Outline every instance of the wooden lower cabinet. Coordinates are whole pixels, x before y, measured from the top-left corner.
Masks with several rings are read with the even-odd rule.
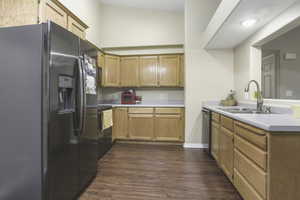
[[[117,122],[113,124],[113,140],[118,139],[128,139],[128,109],[126,108],[118,108],[113,110],[113,121],[115,122]]]
[[[131,107],[129,108],[114,108],[114,117],[113,138],[115,139],[136,140],[155,141],[184,142],[184,109],[180,108],[145,108]]]
[[[234,170],[234,184],[237,189],[243,198],[245,200],[263,200],[252,187],[242,175],[236,170]]]
[[[219,133],[220,125],[217,123],[213,121],[212,120],[211,127],[211,150],[212,156],[216,159],[214,160],[219,161]]]
[[[226,175],[232,182],[244,200],[293,200],[300,199],[300,194],[299,190],[300,184],[300,160],[298,155],[300,151],[300,133],[279,132],[268,132],[238,121],[229,118],[224,116],[219,117],[217,113],[213,113],[212,122],[212,155],[216,158],[217,162]],[[217,151],[219,154],[217,157]]]
[[[221,167],[224,171],[228,178],[232,181],[233,181],[233,177],[234,153],[234,146],[233,142],[234,134],[230,131],[223,127],[221,127],[220,131],[219,142],[219,146],[220,150],[219,155],[220,155],[219,162]]]
[[[182,128],[183,130],[182,123],[182,116],[179,114],[156,114],[155,117],[155,139],[159,141],[181,141],[183,138],[182,132],[183,133]]]
[[[129,137],[130,139],[139,140],[153,140],[154,138],[154,115],[152,114],[129,114],[129,123],[128,121],[129,129]]]

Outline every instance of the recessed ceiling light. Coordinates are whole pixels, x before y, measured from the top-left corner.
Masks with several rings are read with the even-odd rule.
[[[257,23],[257,20],[255,19],[247,19],[249,20],[242,21],[241,25],[242,23],[242,27],[243,25],[246,29],[247,28],[251,27]]]

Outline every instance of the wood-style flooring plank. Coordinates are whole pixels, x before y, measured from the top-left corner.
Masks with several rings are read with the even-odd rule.
[[[116,144],[106,156],[100,160],[98,164],[98,174],[93,182],[82,195],[78,200],[242,200],[242,199],[223,173],[217,166],[214,160],[201,150],[185,149],[179,146],[175,146],[136,144]]]

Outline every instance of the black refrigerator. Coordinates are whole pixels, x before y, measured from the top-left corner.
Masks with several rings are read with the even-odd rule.
[[[0,199],[11,200],[27,199],[34,200],[70,200],[76,198],[96,174],[97,167],[97,139],[93,137],[87,137],[93,130],[97,131],[97,125],[90,122],[89,113],[89,108],[93,106],[95,94],[89,95],[93,89],[91,85],[93,75],[87,63],[88,54],[96,50],[87,43],[63,28],[53,23],[49,22],[44,24],[5,28],[0,28],[0,125],[1,129],[0,140]]]

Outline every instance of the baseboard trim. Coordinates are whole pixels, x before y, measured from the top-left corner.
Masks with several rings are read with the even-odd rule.
[[[208,144],[194,143],[184,143],[183,147],[186,148],[192,148],[199,149],[208,148]]]

